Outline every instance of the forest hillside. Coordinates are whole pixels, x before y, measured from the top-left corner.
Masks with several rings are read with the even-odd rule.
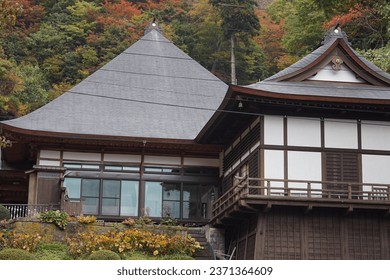
[[[155,19],[162,28],[165,36],[171,40],[184,51],[224,81],[230,83],[230,48],[233,39],[235,46],[237,81],[240,85],[248,84],[265,78],[293,63],[319,45],[327,29],[337,24],[347,33],[354,48],[387,72],[390,72],[390,3],[386,0],[369,0],[365,1],[349,0],[188,0],[143,0],[138,1],[120,0],[0,0],[0,115],[2,119],[23,115],[36,109],[57,97],[123,51],[142,36],[146,27]]]

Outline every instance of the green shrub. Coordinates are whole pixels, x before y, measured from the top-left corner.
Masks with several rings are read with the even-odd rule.
[[[8,249],[8,248],[0,251],[0,260],[31,260],[35,259],[33,254],[21,249]]]
[[[72,260],[73,258],[67,254],[67,246],[64,244],[56,242],[52,242],[54,243],[42,243],[38,245],[38,248],[36,253],[35,254],[35,258],[38,260]]]
[[[0,205],[0,221],[3,220],[9,220],[10,218],[10,213],[8,209],[2,205]]]
[[[67,245],[62,243],[57,242],[54,242],[50,243],[43,243],[39,244],[38,249],[38,251],[44,251],[42,250],[50,251],[67,252]]]
[[[166,255],[159,258],[161,260],[194,260],[191,256],[180,254],[174,254],[172,255]]]
[[[121,260],[120,256],[116,253],[108,250],[99,250],[101,251],[96,251],[91,254],[88,259],[91,260]]]
[[[64,230],[68,224],[68,219],[69,217],[67,213],[66,212],[62,212],[58,210],[55,211],[51,210],[46,212],[40,213],[39,217],[40,221],[41,221],[45,223],[52,223],[54,224],[61,229]]]

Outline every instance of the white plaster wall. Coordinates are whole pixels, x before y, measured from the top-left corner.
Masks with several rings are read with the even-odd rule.
[[[264,153],[264,177],[268,179],[284,179],[284,153],[283,151],[273,150],[265,150]],[[284,182],[280,182],[276,183],[274,182],[270,184],[273,187],[280,187],[282,190],[284,186]]]
[[[265,144],[274,145],[283,145],[284,143],[284,133],[283,116],[264,116],[264,140]]]
[[[317,152],[308,152],[288,151],[288,180],[300,180],[317,181],[321,181],[322,177],[322,168],[321,153]],[[290,183],[288,187],[307,189],[307,183]],[[311,189],[321,189],[321,184],[311,184]],[[296,192],[299,193],[299,191]]]
[[[141,161],[141,155],[136,155],[118,154],[104,154],[104,161],[106,162],[110,162],[129,163],[140,163]]]
[[[318,147],[322,146],[321,145],[321,124],[320,119],[306,119],[302,118],[288,117],[287,126],[287,133],[288,145],[293,146]]]
[[[383,150],[390,151],[390,123],[388,122],[362,121],[361,127],[362,133],[362,148],[365,149],[379,150]]]
[[[73,152],[65,151],[63,154],[63,159],[68,160],[72,160],[91,161],[99,161],[100,163],[101,158],[101,154],[99,153],[93,153],[77,152]]]
[[[357,149],[358,147],[357,121],[339,120],[325,119],[325,147],[330,148],[342,148]]]
[[[390,166],[390,156],[374,155],[362,155],[363,178],[363,183],[373,183],[386,184],[390,184],[390,174],[389,170]]]
[[[343,64],[341,65],[341,69],[336,71],[332,67],[333,63],[331,63],[327,65],[322,69],[314,76],[310,78],[307,80],[322,81],[347,82],[350,83],[364,83],[365,81],[361,79],[356,78],[356,74],[349,69],[348,67]]]
[[[173,165],[177,166],[181,165],[181,158],[179,157],[169,157],[151,156],[145,156],[144,160],[145,164],[162,164]]]
[[[60,159],[60,151],[48,150],[40,150],[40,156],[41,158],[56,159]]]

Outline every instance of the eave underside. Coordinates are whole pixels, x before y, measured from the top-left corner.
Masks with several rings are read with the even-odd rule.
[[[390,121],[390,104],[389,100],[370,100],[346,98],[330,98],[318,97],[292,96],[282,94],[263,92],[246,88],[244,92],[234,92],[230,100],[223,108],[219,108],[219,112],[210,120],[199,139],[201,143],[217,144],[222,145],[226,144],[233,139],[257,117],[267,115],[278,115],[302,117],[319,118],[351,119],[358,120],[367,120]]]

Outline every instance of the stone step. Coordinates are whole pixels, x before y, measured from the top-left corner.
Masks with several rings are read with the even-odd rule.
[[[213,252],[211,252],[206,238],[204,230],[201,228],[192,228],[188,229],[188,234],[198,242],[203,248],[204,249],[198,249],[194,254],[194,259],[199,260],[213,260]]]

